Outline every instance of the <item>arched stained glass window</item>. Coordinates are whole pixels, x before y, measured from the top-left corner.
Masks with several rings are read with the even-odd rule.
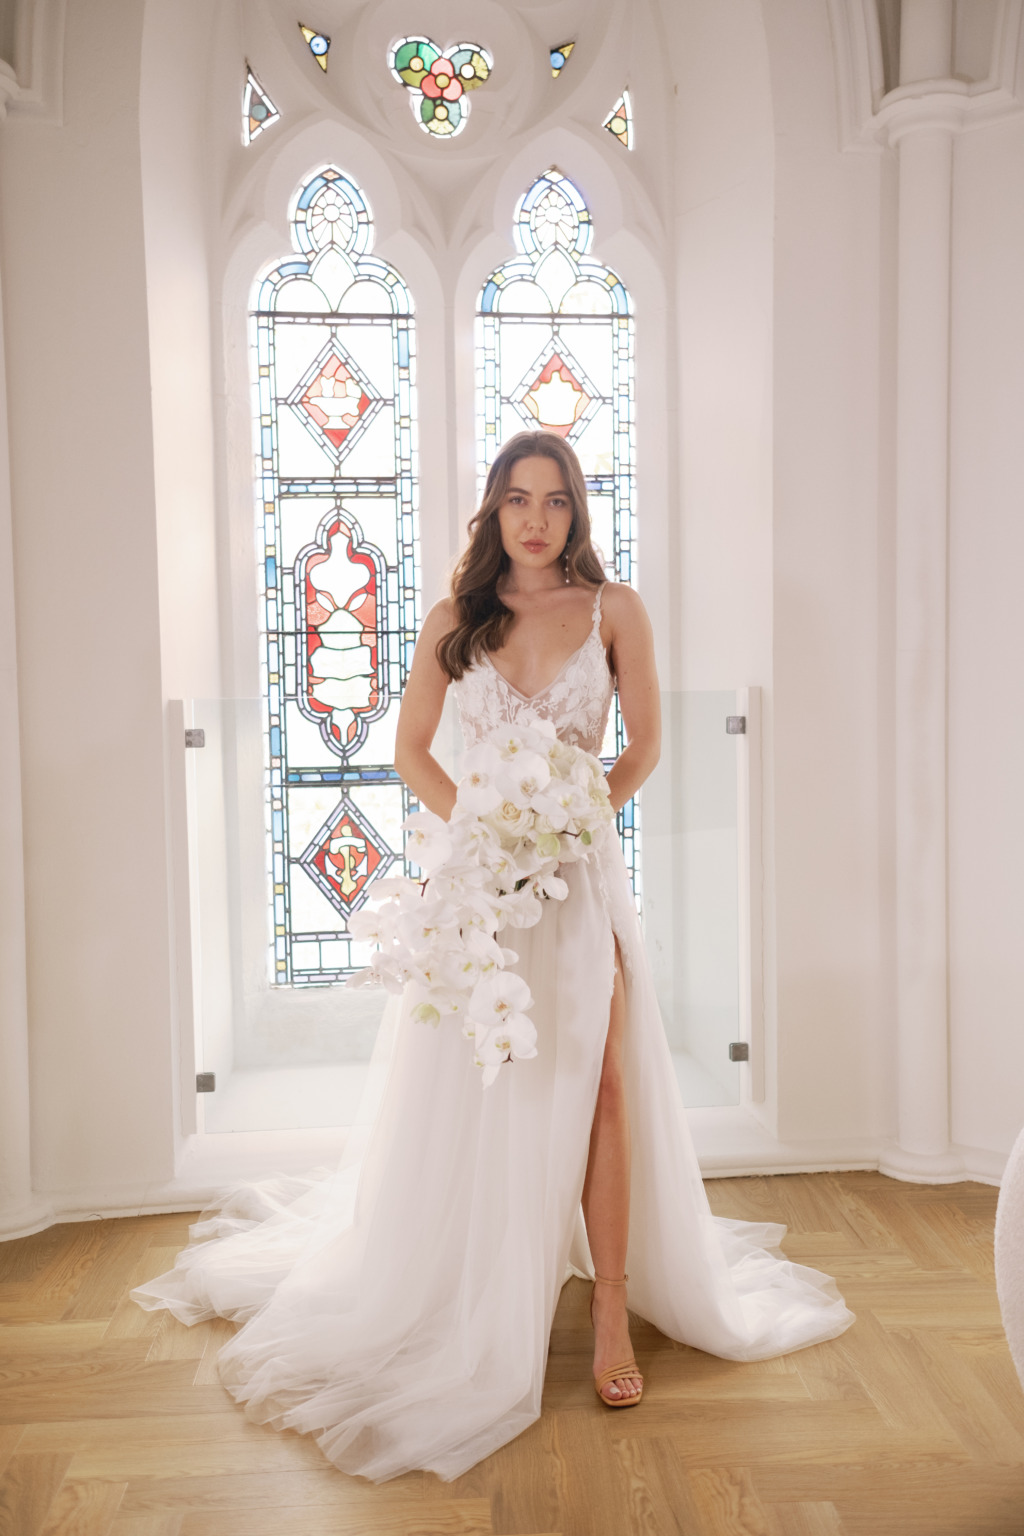
[[[366,901],[372,881],[402,857],[402,825],[409,798],[393,767],[396,716],[417,629],[418,575],[412,302],[399,273],[371,253],[374,223],[362,192],[338,170],[328,166],[300,188],[291,222],[297,257],[280,263],[255,284],[251,329],[256,426],[261,592],[261,652],[267,759],[267,829],[273,916],[273,979],[277,984],[308,985],[336,981],[367,962],[368,955],[348,938],[348,918]]]
[[[609,579],[630,583],[634,580],[634,337],[631,299],[618,275],[589,256],[593,233],[590,212],[577,186],[554,168],[539,178],[521,198],[514,215],[513,232],[518,254],[491,274],[481,292],[477,323],[477,391],[479,468],[481,483],[500,443],[527,426],[558,432],[575,447],[586,477],[595,541],[603,552]],[[635,807],[630,801],[618,818],[624,851],[638,900],[640,893],[639,847]],[[603,753],[613,758],[625,742],[617,703]]]

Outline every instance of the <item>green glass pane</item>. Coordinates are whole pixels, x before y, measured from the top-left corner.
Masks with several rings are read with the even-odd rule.
[[[424,96],[420,108],[421,120],[429,131],[439,136],[450,136],[458,129],[462,116],[461,102],[432,101]]]

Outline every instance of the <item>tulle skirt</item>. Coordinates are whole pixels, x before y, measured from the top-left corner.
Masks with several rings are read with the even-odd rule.
[[[504,934],[533,993],[538,1055],[504,1068],[486,1091],[457,1026],[433,1028],[405,1017],[398,1001],[386,1016],[373,1069],[383,1080],[369,1131],[356,1130],[338,1171],[253,1185],[233,1193],[198,1225],[172,1271],[131,1293],[143,1308],[167,1307],[186,1324],[219,1314],[244,1323],[218,1357],[222,1379],[252,1418],[314,1434],[326,1456],[341,1469],[380,1481],[420,1467],[451,1480],[519,1433],[539,1416],[550,1330],[560,1289],[569,1273],[593,1274],[579,1209],[614,979],[614,934],[622,953],[627,1009],[624,1061],[632,1139],[632,1182],[628,1261],[630,1306],[672,1338],[734,1361],[766,1358],[837,1336],[853,1319],[828,1276],[787,1261],[777,1247],[785,1228],[712,1217],[688,1131],[618,843],[610,837],[596,857],[562,871],[571,887],[565,902],[548,902],[537,926]]]

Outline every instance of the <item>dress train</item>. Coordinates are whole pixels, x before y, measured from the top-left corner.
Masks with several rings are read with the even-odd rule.
[[[457,1026],[430,1028],[390,1003],[372,1074],[390,1060],[372,1129],[354,1131],[340,1169],[314,1178],[272,1180],[234,1192],[196,1228],[172,1271],[131,1293],[143,1308],[166,1307],[187,1324],[220,1314],[244,1323],[218,1357],[224,1382],[253,1418],[314,1434],[327,1457],[345,1471],[380,1481],[422,1467],[450,1480],[524,1430],[540,1413],[549,1335],[559,1292],[569,1272],[593,1275],[580,1204],[614,981],[614,938],[620,942],[626,999],[624,1072],[633,1146],[628,1258],[631,1306],[669,1337],[733,1361],[762,1359],[836,1337],[853,1321],[831,1278],[787,1260],[778,1248],[783,1226],[716,1219],[710,1212],[680,1098],[621,851],[609,835],[586,861],[563,867],[567,899],[548,902],[537,926],[512,933],[519,972],[531,987],[538,1056],[512,1063],[486,1091]],[[527,699],[484,658],[454,685],[468,741],[536,719],[553,720],[560,738],[599,752],[614,689],[601,641],[601,591],[596,592],[591,634],[547,688]]]
[[[614,931],[622,952],[627,1012],[623,1058],[633,1147],[629,1251],[630,1306],[671,1337],[730,1360],[756,1360],[836,1336],[852,1321],[830,1278],[786,1260],[776,1248],[784,1228],[712,1217],[686,1125],[618,845],[610,838],[598,858],[566,869],[570,897],[548,905],[537,927],[516,933],[520,970],[534,993],[539,1055],[505,1069],[486,1091],[457,1028],[436,1030],[401,1015],[381,1106],[361,1160],[350,1154],[337,1173],[313,1181],[281,1180],[239,1191],[197,1229],[173,1271],[132,1293],[143,1307],[166,1306],[185,1323],[220,1314],[245,1322],[218,1357],[222,1378],[252,1418],[314,1434],[327,1457],[344,1470],[380,1481],[419,1467],[451,1479],[522,1431],[539,1416],[549,1335],[558,1294],[569,1272],[593,1275],[580,1204],[613,981]]]

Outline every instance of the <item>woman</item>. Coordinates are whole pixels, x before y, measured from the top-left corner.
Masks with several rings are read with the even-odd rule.
[[[595,1385],[608,1407],[637,1407],[643,1387],[629,1341],[625,1284],[638,1311],[672,1337],[729,1359],[761,1359],[838,1335],[852,1320],[828,1277],[787,1262],[776,1247],[782,1228],[712,1219],[686,1127],[620,849],[610,835],[585,860],[563,867],[568,896],[548,903],[535,927],[514,930],[516,966],[532,992],[538,1055],[512,1064],[486,1092],[458,1029],[431,1029],[403,1013],[370,1142],[331,1178],[236,1197],[192,1235],[217,1239],[185,1249],[173,1272],[133,1293],[142,1306],[167,1306],[186,1322],[219,1314],[248,1320],[219,1356],[222,1376],[253,1417],[315,1434],[326,1455],[344,1470],[381,1480],[418,1467],[454,1478],[538,1418],[552,1318],[567,1269],[594,1279]],[[451,814],[457,788],[430,752],[447,688],[453,686],[468,744],[509,726],[547,720],[562,739],[597,754],[616,685],[629,742],[607,776],[613,806],[625,804],[655,766],[659,748],[658,696],[649,622],[633,591],[607,582],[590,540],[584,479],[572,449],[555,434],[524,431],[498,453],[447,601],[430,611],[420,638],[399,720],[395,766],[420,801],[443,818]]]
[[[455,803],[456,786],[430,753],[448,686],[482,665],[484,688],[496,694],[499,714],[514,720],[533,714],[557,721],[565,707],[550,695],[590,643],[594,659],[585,695],[593,710],[582,731],[577,719],[559,732],[595,754],[600,751],[614,679],[629,743],[607,778],[615,812],[637,792],[657,762],[660,749],[660,703],[650,623],[640,599],[630,587],[608,583],[591,542],[585,483],[576,455],[561,436],[523,431],[501,449],[492,468],[482,506],[470,525],[470,543],[454,574],[451,598],[434,606],[424,625],[401,710],[396,742],[395,767],[420,802],[447,820]],[[624,990],[617,942],[614,938],[614,981],[581,1203],[596,1274],[592,1311],[595,1333],[594,1371],[599,1394],[612,1407],[638,1400],[642,1387],[629,1342],[625,1286],[629,1199],[629,1128],[622,1073]],[[466,685],[456,691],[468,738],[490,714]],[[581,970],[592,963],[586,949],[577,956]],[[627,1374],[608,1377],[618,1363]]]

